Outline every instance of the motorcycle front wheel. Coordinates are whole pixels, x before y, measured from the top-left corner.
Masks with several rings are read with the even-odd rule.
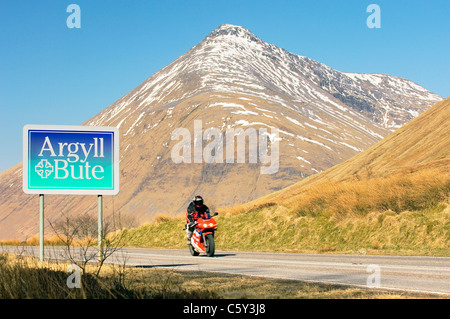
[[[206,252],[207,256],[210,257],[214,256],[215,250],[214,236],[211,234],[207,234],[205,238]]]

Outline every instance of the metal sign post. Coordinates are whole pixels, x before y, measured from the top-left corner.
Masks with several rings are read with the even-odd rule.
[[[39,194],[40,200],[40,261],[44,260],[44,194],[63,194],[98,195],[98,232],[99,262],[103,259],[102,249],[103,245],[103,195],[116,195],[119,191],[119,130],[115,127],[70,126],[48,125],[25,125],[23,129],[23,191],[28,194]]]
[[[103,200],[102,195],[98,195],[98,251],[99,249],[98,257],[98,261],[99,265],[102,262],[103,258]]]
[[[43,262],[44,260],[44,194],[40,194],[39,196],[40,200],[40,262]]]

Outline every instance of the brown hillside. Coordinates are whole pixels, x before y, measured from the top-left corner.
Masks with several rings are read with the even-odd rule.
[[[436,183],[440,185],[448,184],[450,177],[450,97],[435,105],[415,119],[411,121],[365,151],[360,153],[348,160],[321,173],[312,176],[284,189],[239,207],[237,210],[241,210],[245,207],[261,206],[270,203],[290,204],[301,201],[300,198],[308,196],[312,189],[317,193],[333,193],[335,197],[351,188],[356,192],[363,184],[366,192],[365,196],[387,196],[375,193],[376,189],[386,188],[386,192],[393,192],[389,187],[395,184],[410,184],[414,186],[409,189],[411,201],[412,193],[423,191],[420,186],[424,186]],[[394,196],[400,194],[390,194]]]

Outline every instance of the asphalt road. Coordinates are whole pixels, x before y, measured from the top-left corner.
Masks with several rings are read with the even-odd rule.
[[[326,283],[415,292],[437,293],[450,296],[450,257],[427,257],[363,255],[288,254],[282,253],[268,253],[217,251],[215,257],[207,257],[203,255],[195,257],[191,256],[187,248],[183,250],[167,249],[124,248],[112,255],[106,262],[125,263],[129,266],[152,267],[159,267],[180,270],[200,271],[264,277]],[[19,251],[39,257],[39,247],[19,247]],[[58,258],[61,253],[58,248],[46,247],[46,257]],[[0,251],[14,251],[18,248],[4,246]]]

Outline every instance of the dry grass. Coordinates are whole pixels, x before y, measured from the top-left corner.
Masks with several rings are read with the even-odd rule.
[[[297,194],[285,194],[284,198],[278,200],[277,203],[291,207],[301,215],[316,215],[325,211],[330,213],[336,218],[363,216],[371,212],[391,210],[397,213],[407,210],[415,211],[432,207],[439,202],[447,200],[450,189],[450,173],[444,174],[440,171],[431,169],[408,174],[393,174],[383,177],[359,180],[335,182],[326,182],[314,185]]]
[[[95,275],[96,266],[88,267],[81,277],[81,288],[68,288],[67,281],[71,273],[67,272],[68,263],[50,262],[41,263],[32,257],[18,256],[3,252],[0,256],[0,299],[150,299],[173,298],[177,299],[192,298],[214,298],[218,296],[207,289],[196,290],[190,289],[185,289],[179,285],[175,285],[172,279],[174,272],[155,269],[146,270],[122,266],[109,265],[105,266],[101,276]]]
[[[22,241],[15,239],[10,239],[0,240],[0,245],[4,245],[21,246],[25,245],[28,246],[36,246],[40,244],[39,234],[36,234],[27,239]],[[51,246],[55,246],[62,245],[61,239],[56,235],[52,235],[54,236],[46,236],[44,240],[45,245]]]
[[[267,208],[278,205],[288,207],[290,211],[295,211],[297,215],[310,216],[316,216],[324,213],[331,214],[339,220],[345,217],[356,217],[365,215],[372,212],[381,212],[389,210],[399,213],[406,210],[416,211],[432,207],[438,203],[448,200],[450,189],[450,172],[443,172],[439,169],[426,169],[410,173],[402,172],[369,179],[358,179],[342,181],[326,181],[299,188],[290,188],[275,196],[265,197],[247,204],[228,208],[219,209],[231,215],[242,213],[250,210]]]
[[[80,289],[70,289],[67,284],[67,279],[70,273],[66,272],[68,264],[62,263],[41,263],[32,257],[17,256],[3,252],[0,256],[0,299],[60,299],[99,298],[110,298],[127,297],[132,296],[133,291],[128,290],[118,281],[118,277],[113,277],[108,275],[101,278],[85,272],[82,277]]]

